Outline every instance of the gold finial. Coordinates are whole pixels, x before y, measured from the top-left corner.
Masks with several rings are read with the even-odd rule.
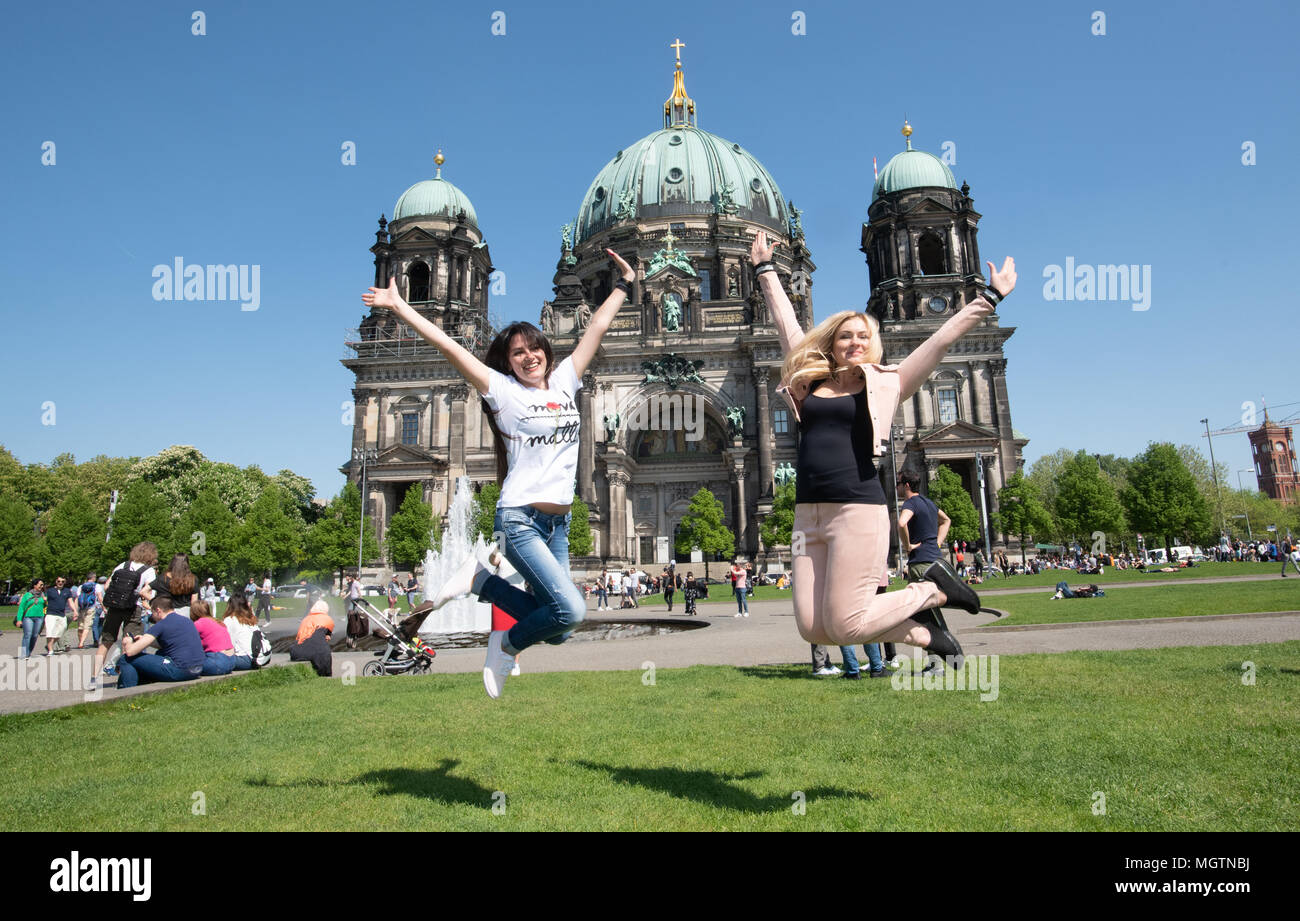
[[[440,147],[434,159],[437,166],[435,178],[440,180],[441,176],[441,165],[445,162],[445,158],[442,154]]]
[[[695,108],[694,101],[687,95],[684,85],[684,77],[680,57],[680,49],[686,45],[678,39],[668,47],[676,49],[676,59],[673,90],[671,95],[664,105],[665,129],[677,125],[690,126],[694,124]]]
[[[906,140],[907,146],[907,150],[912,150],[910,138],[913,132],[912,128],[905,117],[904,125],[901,131]]]
[[[666,246],[666,250],[669,252],[673,252],[673,244],[678,238],[672,234],[671,229],[664,235],[662,239]]]

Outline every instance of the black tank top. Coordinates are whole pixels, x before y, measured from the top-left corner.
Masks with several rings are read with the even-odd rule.
[[[823,382],[819,381],[811,387],[800,413],[800,438],[796,471],[796,503],[831,503],[886,504],[886,498],[875,467],[872,451],[873,432],[864,389],[851,396],[819,397],[812,394]]]

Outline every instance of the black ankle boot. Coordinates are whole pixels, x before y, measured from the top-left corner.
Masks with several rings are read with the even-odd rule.
[[[961,668],[964,660],[964,653],[959,643],[948,629],[938,609],[926,609],[912,615],[910,619],[927,628],[931,636],[930,644],[923,648],[926,653],[936,655],[957,668]]]
[[[961,609],[976,615],[980,610],[980,601],[977,593],[960,579],[941,559],[933,563],[925,572],[923,578],[936,584],[948,598],[947,605]]]

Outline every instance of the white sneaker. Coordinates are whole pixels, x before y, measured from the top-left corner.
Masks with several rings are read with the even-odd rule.
[[[901,659],[896,655],[886,663],[886,667],[892,670],[897,670],[901,668]]]
[[[521,673],[520,665],[516,657],[513,666],[510,672],[511,677],[519,676]]]
[[[829,665],[815,671],[814,672],[814,676],[819,677],[828,677],[838,675],[842,672],[840,669],[832,665]]]
[[[480,569],[485,568],[476,556],[472,552],[447,579],[439,589],[428,599],[432,604],[432,609],[436,610],[453,599],[467,595],[472,590],[474,578]],[[489,557],[496,548],[494,543],[488,549]]]
[[[515,667],[514,657],[501,649],[507,630],[491,631],[483,673],[484,686],[490,698],[495,699],[500,697],[507,679]]]

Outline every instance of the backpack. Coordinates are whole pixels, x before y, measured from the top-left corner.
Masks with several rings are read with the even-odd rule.
[[[129,561],[113,573],[105,590],[103,603],[106,608],[121,609],[131,609],[135,607],[135,594],[141,579],[147,567],[142,564],[138,570],[132,570]]]
[[[261,668],[269,664],[271,657],[271,645],[260,629],[255,629],[252,633],[250,640],[251,659],[254,668]]]
[[[78,607],[83,611],[91,609],[96,605],[96,596],[95,587],[96,583],[88,581],[81,586],[80,594],[78,598]]]

